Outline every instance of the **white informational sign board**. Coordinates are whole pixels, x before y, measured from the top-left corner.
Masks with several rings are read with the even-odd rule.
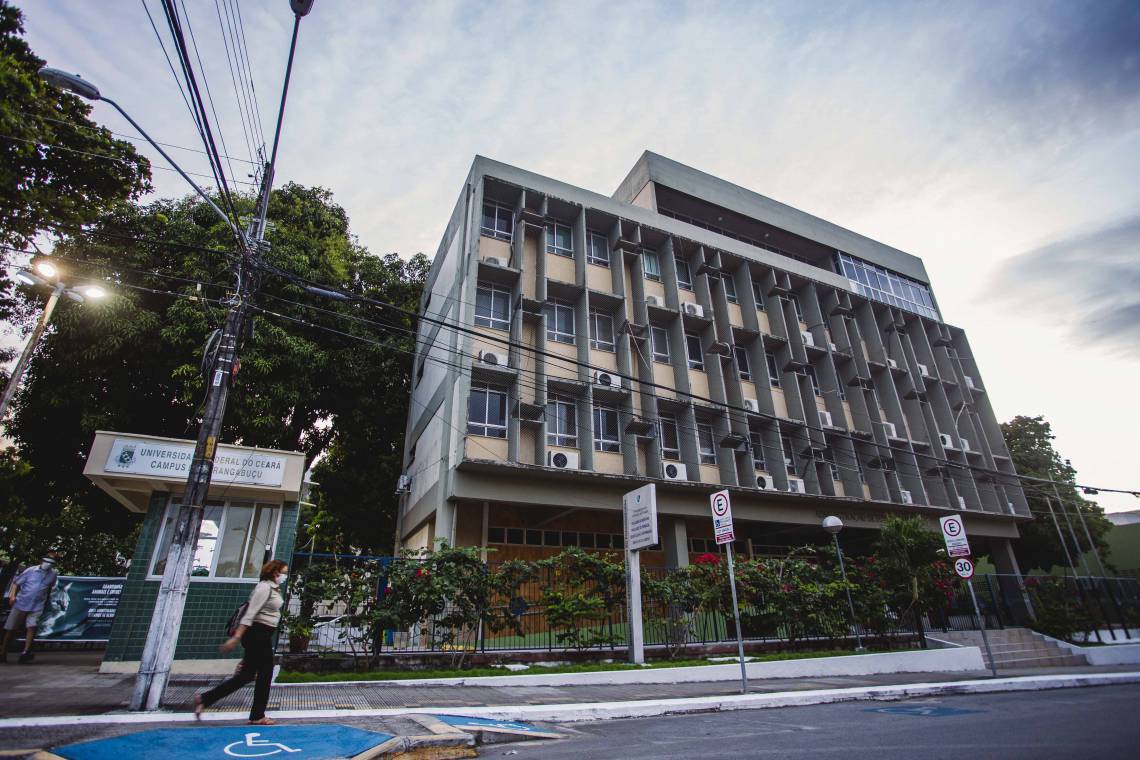
[[[970,579],[973,577],[975,570],[973,562],[967,558],[963,557],[955,560],[954,564],[954,568],[957,575],[966,580]]]
[[[949,557],[954,558],[970,556],[971,552],[968,542],[962,518],[956,515],[940,518],[941,529]]]
[[[710,502],[714,527],[714,535],[717,545],[731,543],[735,540],[729,493],[726,489],[711,495]]]
[[[107,473],[122,473],[155,477],[186,479],[194,456],[195,444],[167,441],[157,441],[119,438],[113,442],[105,467]],[[266,452],[242,450],[222,445],[218,447],[214,460],[212,482],[220,484],[278,486],[282,485],[286,464],[286,456]]]
[[[625,546],[629,551],[636,551],[659,543],[655,488],[655,484],[651,483],[628,493],[623,496],[623,503]]]

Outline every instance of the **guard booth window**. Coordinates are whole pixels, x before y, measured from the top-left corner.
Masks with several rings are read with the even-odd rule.
[[[280,512],[277,505],[238,501],[209,501],[205,506],[201,528],[195,549],[191,573],[192,578],[217,578],[257,580],[262,565],[266,560],[266,547],[275,545]],[[166,508],[159,540],[152,561],[151,576],[160,576],[164,573],[174,527],[180,505],[172,500]]]

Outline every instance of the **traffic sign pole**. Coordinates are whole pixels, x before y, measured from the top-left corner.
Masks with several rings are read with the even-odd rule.
[[[986,631],[972,583],[972,579],[967,579],[966,584],[970,594],[976,616],[986,652],[989,659],[991,672],[994,677],[998,676],[995,662]]]
[[[727,551],[727,568],[729,576],[738,650],[741,675],[741,684],[742,694],[747,694],[747,678],[742,639],[739,609],[735,579],[732,542],[726,545]]]

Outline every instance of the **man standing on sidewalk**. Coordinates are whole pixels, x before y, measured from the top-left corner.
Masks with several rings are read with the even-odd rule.
[[[8,648],[17,631],[22,629],[26,632],[24,649],[19,658],[20,663],[32,662],[33,656],[31,651],[36,628],[51,591],[58,577],[55,567],[58,555],[55,551],[49,551],[42,559],[39,565],[27,568],[16,577],[9,591],[8,599],[11,609],[5,623],[5,631],[3,643],[3,662],[7,661]]]

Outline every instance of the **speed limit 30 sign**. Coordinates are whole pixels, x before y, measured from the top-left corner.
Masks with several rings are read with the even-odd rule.
[[[975,569],[973,562],[967,558],[957,558],[954,563],[954,569],[957,575],[966,580],[972,579]]]

